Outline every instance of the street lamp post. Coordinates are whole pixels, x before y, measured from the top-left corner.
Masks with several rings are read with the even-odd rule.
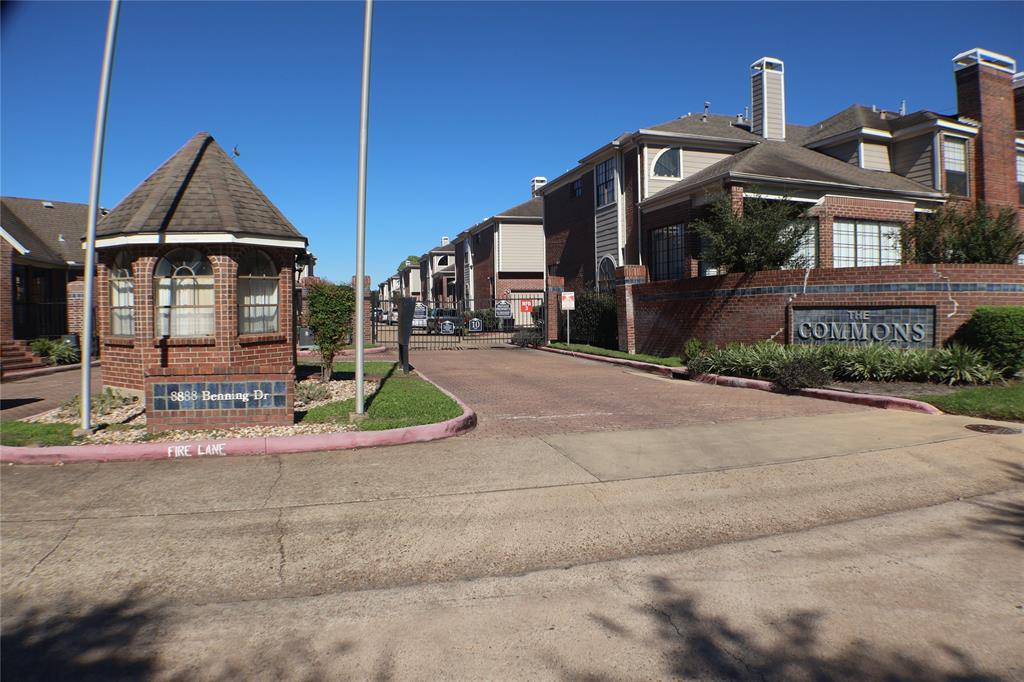
[[[355,295],[357,309],[355,329],[356,343],[356,413],[360,415],[364,414],[364,305],[365,241],[366,175],[370,70],[372,19],[373,0],[366,0],[365,9],[362,66],[362,78],[358,178],[357,217],[357,257]]]

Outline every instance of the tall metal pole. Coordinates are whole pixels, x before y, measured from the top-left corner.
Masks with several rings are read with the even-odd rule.
[[[99,208],[100,185],[110,83],[120,5],[120,0],[111,0],[108,19],[95,126],[91,168],[89,210],[87,222],[83,324],[81,348],[81,432],[91,431],[91,361],[94,324],[93,308],[94,294],[96,225]]]
[[[357,309],[355,330],[356,342],[356,414],[364,414],[364,321],[365,305],[364,301],[365,245],[366,171],[368,127],[369,123],[369,96],[372,20],[373,0],[366,0],[365,7],[362,66],[362,78],[358,178],[357,217],[357,258],[355,295]]]

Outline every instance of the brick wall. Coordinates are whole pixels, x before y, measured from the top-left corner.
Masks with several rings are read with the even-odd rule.
[[[1011,74],[985,65],[975,64],[955,72],[959,114],[981,121],[982,125],[976,139],[975,175],[977,179],[977,198],[995,206],[1007,206],[1015,208],[1019,205],[1015,171],[1015,125],[1014,97]]]
[[[624,153],[622,159],[622,186],[624,206],[624,233],[625,237],[624,252],[624,264],[634,264],[639,263],[639,250],[638,207],[639,195],[638,162],[639,148],[635,148]]]
[[[512,292],[537,291],[544,291],[544,279],[542,275],[538,273],[535,277],[527,274],[515,274],[511,276],[507,276],[503,273],[499,273],[499,277],[496,283],[496,296],[499,298],[505,297]]]
[[[84,296],[85,286],[83,280],[70,281],[66,285],[66,308],[67,330],[69,334],[83,334],[84,330]]]
[[[471,305],[476,309],[491,307],[495,289],[495,283],[493,279],[495,275],[494,227],[489,227],[467,237],[471,242],[473,265],[472,271],[474,300]]]
[[[156,338],[155,333],[153,279],[154,269],[160,257],[175,247],[126,247],[132,263],[135,302],[134,335],[129,337],[113,336],[110,330],[109,269],[118,250],[100,250],[95,293],[99,304],[97,330],[102,338],[104,385],[136,391],[149,390],[154,382],[181,381],[287,381],[287,405],[282,409],[218,410],[159,416],[152,413],[147,416],[148,428],[153,431],[181,425],[181,417],[197,428],[255,423],[292,424],[293,389],[295,366],[295,313],[293,307],[294,252],[287,249],[262,248],[278,267],[279,329],[277,333],[238,335],[237,263],[248,247],[232,245],[197,246],[212,263],[215,283],[215,330],[212,336],[193,338]]]
[[[546,279],[546,290],[547,294],[546,307],[546,319],[547,336],[549,341],[558,341],[559,329],[560,300],[561,294],[564,290],[564,279],[559,276],[549,275]]]
[[[544,193],[544,228],[546,244],[547,273],[564,278],[566,288],[570,290],[582,290],[586,285],[595,283],[594,218],[594,173],[590,171],[581,176],[582,195],[578,197],[572,196],[572,182],[568,183]]]
[[[0,237],[0,341],[13,341],[13,274],[12,270],[13,264],[13,247],[4,239]]]
[[[833,224],[836,219],[858,219],[896,222],[905,225],[913,224],[915,216],[913,202],[866,199],[826,195],[819,205],[810,210],[808,214],[818,218],[819,224],[819,267],[828,268],[833,267]]]
[[[466,286],[465,275],[465,247],[462,241],[454,242],[455,254],[454,263],[455,261],[455,280],[454,289],[452,293],[456,301],[464,303]]]
[[[781,343],[787,342],[790,332],[788,325],[793,307],[894,306],[934,306],[937,344],[946,341],[979,305],[1024,305],[1024,265],[905,265],[901,266],[810,270],[805,286],[805,270],[784,270],[667,281],[619,286],[620,346],[626,351],[675,356],[688,338],[696,338],[721,344],[732,342],[752,343],[769,339]],[[982,285],[1012,285],[1013,291],[957,290],[975,288]],[[869,291],[868,285],[887,285],[918,290]],[[831,292],[820,287],[841,286],[853,289]],[[631,273],[641,280],[645,274],[638,271]]]

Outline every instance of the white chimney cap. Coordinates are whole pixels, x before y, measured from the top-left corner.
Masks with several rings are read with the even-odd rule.
[[[765,56],[756,61],[750,65],[751,70],[765,70],[782,72],[784,69],[784,62],[777,58]]]
[[[444,245],[448,245],[449,243],[449,237],[447,236],[442,236],[441,240],[441,244]]]
[[[1012,74],[1016,71],[1016,60],[1011,57],[977,47],[960,53],[953,58],[954,69],[959,70],[975,64],[982,64]]]

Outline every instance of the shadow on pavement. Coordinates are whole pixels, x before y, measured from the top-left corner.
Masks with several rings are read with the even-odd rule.
[[[781,620],[766,623],[770,645],[761,637],[730,624],[728,620],[703,611],[695,597],[674,588],[666,578],[651,578],[651,585],[657,595],[654,602],[638,608],[643,615],[653,620],[658,641],[662,644],[668,667],[664,676],[687,679],[745,680],[911,680],[997,682],[1005,678],[980,668],[966,651],[947,644],[937,644],[935,653],[925,658],[858,639],[842,644],[824,640],[822,627],[826,614],[822,611],[798,611]],[[592,614],[591,618],[602,625],[613,636],[629,636],[629,631],[605,617]],[[575,671],[564,674],[569,679],[605,679],[600,673]]]
[[[985,517],[973,520],[971,525],[978,529],[1004,537],[1020,548],[1024,549],[1024,503],[1012,501],[990,502],[976,502],[980,508],[984,509],[986,513]],[[1011,482],[1020,485],[1024,485],[1024,466],[1013,462],[999,461]]]
[[[0,411],[38,402],[42,402],[43,398],[33,397],[28,398],[22,398],[0,399]]]

